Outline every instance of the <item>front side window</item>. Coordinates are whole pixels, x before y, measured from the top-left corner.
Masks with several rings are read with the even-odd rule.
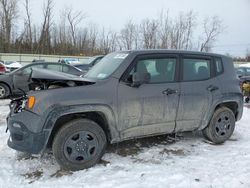
[[[210,74],[210,64],[211,64],[210,60],[204,59],[200,59],[184,58],[183,61],[183,81],[196,81],[208,79],[211,77]]]
[[[142,73],[149,73],[150,77],[150,79],[149,83],[158,83],[169,82],[173,82],[175,78],[176,58],[159,58],[155,59],[153,58],[151,59],[147,59],[139,60],[136,64],[134,68],[132,70],[129,75],[129,80],[131,83],[132,79],[132,74],[135,72]]]

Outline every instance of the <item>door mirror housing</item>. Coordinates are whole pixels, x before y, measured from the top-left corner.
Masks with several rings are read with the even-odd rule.
[[[141,73],[135,72],[134,74],[133,72],[132,79],[132,87],[138,87],[143,84],[148,83],[149,83],[150,79],[150,74],[148,73]]]

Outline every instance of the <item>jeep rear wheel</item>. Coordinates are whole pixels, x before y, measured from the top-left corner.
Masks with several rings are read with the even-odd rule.
[[[225,107],[221,107],[215,111],[209,124],[203,131],[204,137],[216,144],[220,144],[224,142],[228,139],[230,138],[230,137],[233,133],[235,126],[235,118],[234,114],[229,108]]]
[[[93,121],[86,119],[77,119],[66,124],[59,130],[54,139],[52,147],[53,153],[57,161],[62,168],[68,170],[74,170],[72,171],[78,170],[85,169],[93,166],[100,160],[104,153],[107,143],[105,134],[102,128],[98,124]]]

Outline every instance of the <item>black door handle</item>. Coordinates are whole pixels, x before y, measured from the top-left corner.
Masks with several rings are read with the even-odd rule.
[[[169,88],[165,90],[162,92],[162,93],[166,95],[176,94],[177,92],[177,90],[174,90]]]
[[[217,86],[211,85],[207,87],[207,90],[211,92],[219,89]]]

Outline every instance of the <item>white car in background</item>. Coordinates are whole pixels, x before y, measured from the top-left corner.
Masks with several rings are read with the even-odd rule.
[[[80,62],[78,58],[65,58],[60,60],[57,62],[68,64],[72,65],[70,64],[80,64]]]
[[[4,61],[3,64],[4,64],[6,68],[6,72],[11,72],[22,67],[22,66],[19,62],[13,61]]]

